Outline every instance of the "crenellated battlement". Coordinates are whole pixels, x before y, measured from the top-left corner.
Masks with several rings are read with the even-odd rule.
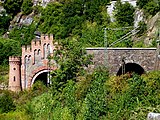
[[[23,45],[22,48],[22,53],[27,52],[31,52],[32,48],[31,50],[31,45]]]
[[[31,45],[27,45],[26,50],[26,52],[31,52]]]
[[[35,39],[31,41],[31,46],[33,47],[37,46],[41,46],[41,42],[42,41],[38,40]]]
[[[13,56],[9,57],[10,70],[9,77],[9,86],[11,87],[10,91],[11,90],[15,91],[22,87],[22,89],[26,89],[32,86],[32,84],[31,84],[34,80],[35,74],[37,74],[37,72],[42,71],[51,70],[52,68],[49,68],[48,64],[49,64],[48,56],[51,55],[53,55],[53,51],[56,50],[58,43],[53,41],[53,35],[46,35],[42,34],[40,38],[36,38],[32,40],[30,45],[23,45],[22,48],[22,55],[21,57],[17,57]],[[16,89],[14,89],[15,86],[20,86]],[[53,68],[55,69],[58,67],[54,66]],[[36,73],[33,71],[35,71],[38,70]]]
[[[48,35],[42,34],[40,40],[37,40],[35,39],[31,41],[31,45],[26,45],[28,46],[24,45],[22,47],[22,54],[28,52],[26,53],[32,52],[36,49],[38,49],[42,50],[43,45],[46,44],[46,45],[50,44],[52,47],[53,43],[53,35],[52,34]],[[55,44],[57,45],[59,43],[56,42]]]
[[[41,37],[41,41],[53,41],[53,34],[48,35],[42,34]]]
[[[9,58],[9,62],[20,62],[21,61],[21,57],[14,56],[10,56]]]

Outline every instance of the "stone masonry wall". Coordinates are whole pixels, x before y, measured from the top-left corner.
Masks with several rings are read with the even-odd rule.
[[[147,71],[151,71],[155,69],[157,53],[156,48],[107,48],[107,50],[104,48],[86,48],[87,53],[89,54],[93,54],[94,56],[93,60],[94,64],[95,67],[101,65],[103,65],[108,66],[110,73],[116,74],[121,66],[122,64],[122,59],[124,59],[125,63],[134,63],[139,64],[147,73]]]

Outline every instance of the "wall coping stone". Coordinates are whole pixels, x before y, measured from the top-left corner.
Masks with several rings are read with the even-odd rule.
[[[157,48],[107,48],[107,50],[157,50]],[[106,48],[104,47],[99,47],[95,48],[86,48],[86,50],[106,50]]]

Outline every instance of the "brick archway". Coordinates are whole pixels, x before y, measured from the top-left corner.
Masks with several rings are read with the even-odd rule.
[[[31,81],[31,87],[35,82],[36,78],[41,74],[43,73],[47,73],[51,71],[52,70],[41,70],[43,71],[40,71],[36,74],[34,75]]]
[[[41,73],[53,71],[57,69],[56,67],[53,67],[49,69],[47,66],[42,66],[40,67],[39,67],[33,71],[32,72],[32,73],[29,77],[28,84],[28,88],[32,87],[32,85],[33,85],[36,78],[37,77],[39,77],[37,76],[41,74]]]

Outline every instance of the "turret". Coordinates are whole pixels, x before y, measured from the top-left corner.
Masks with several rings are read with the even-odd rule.
[[[12,56],[10,57],[9,58],[9,90],[14,91],[20,91],[21,89],[21,83],[20,80],[21,82],[21,77],[20,72],[21,74],[20,70],[21,62],[21,58],[20,57],[16,57]]]

